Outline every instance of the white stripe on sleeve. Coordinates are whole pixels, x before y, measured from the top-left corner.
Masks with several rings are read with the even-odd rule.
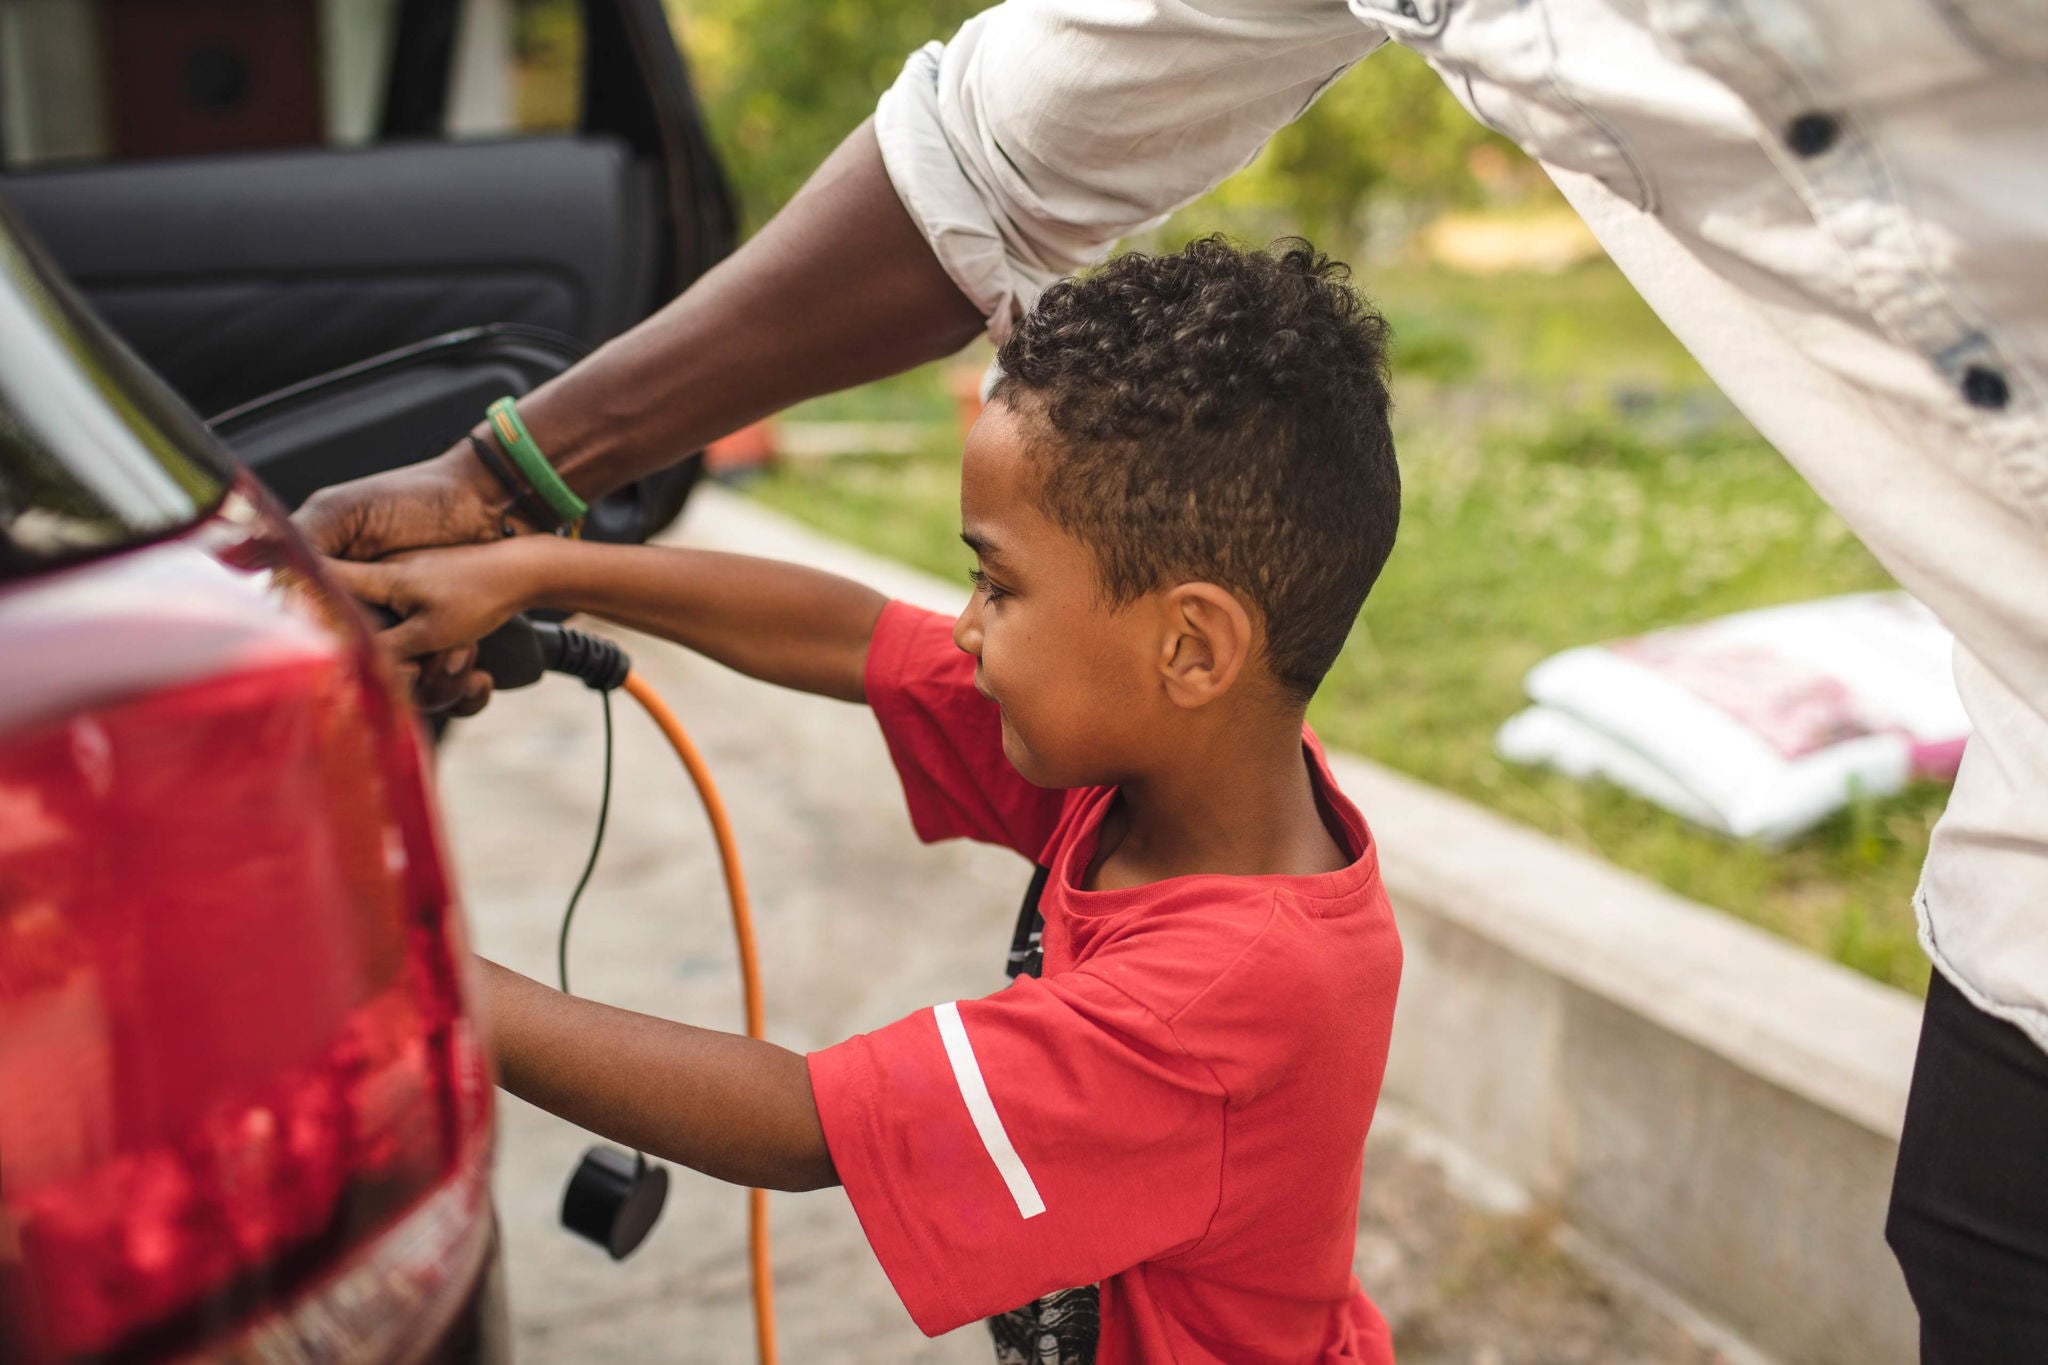
[[[1028,1219],[1044,1212],[1046,1208],[1030,1175],[1011,1142],[996,1111],[960,1016],[957,1002],[947,1002],[934,1007],[934,1013],[945,1050],[972,1121],[986,1149],[1013,1198],[1022,1217]]]

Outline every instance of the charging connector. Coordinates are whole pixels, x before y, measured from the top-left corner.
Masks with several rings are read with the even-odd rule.
[[[514,616],[478,643],[476,666],[491,677],[496,690],[512,690],[530,685],[549,672],[576,677],[594,690],[608,693],[622,687],[633,665],[623,649],[612,641],[555,623]]]

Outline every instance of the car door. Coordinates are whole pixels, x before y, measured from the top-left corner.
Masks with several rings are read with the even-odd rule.
[[[4,193],[100,314],[193,408],[210,417],[311,379],[465,328],[510,324],[556,335],[562,347],[587,350],[644,318],[731,249],[732,203],[659,0],[0,0],[0,79],[6,98]],[[680,508],[685,471],[624,492],[598,518],[631,539],[654,531]]]

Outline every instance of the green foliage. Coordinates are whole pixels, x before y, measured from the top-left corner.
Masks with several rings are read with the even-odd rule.
[[[872,0],[857,4],[831,0],[666,0],[672,22],[683,38],[712,132],[740,195],[748,226],[757,226],[788,198],[829,151],[867,115],[915,47],[948,36],[987,0]],[[1333,84],[1307,115],[1279,134],[1259,159],[1193,212],[1212,227],[1227,221],[1246,234],[1305,233],[1318,243],[1356,243],[1368,204],[1383,194],[1430,203],[1469,203],[1484,192],[1472,169],[1476,149],[1489,148],[1480,163],[1507,165],[1509,144],[1471,120],[1419,57],[1390,45]]]
[[[1479,359],[1468,339],[1453,330],[1423,322],[1409,322],[1393,339],[1403,375],[1444,384],[1453,384],[1470,378],[1478,369]]]
[[[896,79],[908,54],[927,41],[946,38],[968,17],[986,6],[985,0],[863,0],[666,0],[671,20],[689,57],[711,132],[738,193],[746,226],[754,229],[791,196],[823,158],[872,111],[878,96]]]
[[[575,0],[514,0],[514,24],[515,62],[513,92],[515,126],[526,132],[557,131],[574,127],[578,119],[582,52],[582,29]]]
[[[1234,216],[1268,224],[1280,232],[1296,232],[1335,251],[1353,251],[1366,235],[1368,208],[1385,199],[1424,209],[1475,202],[1486,192],[1473,167],[1508,166],[1521,159],[1510,143],[1474,120],[1455,100],[1436,73],[1410,50],[1389,44],[1338,79],[1303,117],[1278,133],[1255,162],[1184,216],[1209,222]]]

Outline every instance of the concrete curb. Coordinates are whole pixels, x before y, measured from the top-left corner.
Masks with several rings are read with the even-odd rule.
[[[1917,1001],[1449,795],[1356,757],[1332,755],[1338,778],[1372,823],[1408,953],[1385,1094],[1447,1140],[1560,1214],[1577,1233],[1774,1357],[1814,1365],[1906,1365],[1915,1358],[1916,1318],[1881,1231],[1918,1026]],[[806,562],[940,611],[957,611],[967,591],[837,542],[719,488],[700,491],[680,538],[691,544]]]
[[[1408,950],[1386,1092],[1595,1242],[1773,1356],[1814,1365],[1908,1365],[1915,1357],[1916,1317],[1881,1233],[1918,1026],[1917,1001],[1412,779],[1345,755],[1332,766],[1372,823]]]

